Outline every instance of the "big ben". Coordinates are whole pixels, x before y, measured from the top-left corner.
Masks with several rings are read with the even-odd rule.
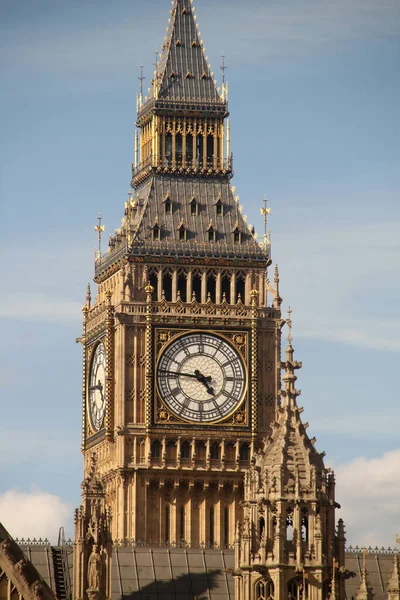
[[[235,523],[242,518],[243,475],[273,421],[280,382],[280,333],[282,325],[277,271],[271,287],[267,273],[271,262],[267,240],[259,244],[254,229],[247,224],[231,183],[233,172],[226,84],[219,91],[206,58],[191,0],[177,0],[173,5],[167,33],[148,96],[138,98],[134,157],[131,188],[120,229],[110,238],[108,252],[98,256],[95,264],[96,300],[92,303],[89,291],[84,309],[82,410],[85,477],[94,469],[104,488],[105,501],[112,515],[112,538],[145,543],[226,548],[234,543]]]

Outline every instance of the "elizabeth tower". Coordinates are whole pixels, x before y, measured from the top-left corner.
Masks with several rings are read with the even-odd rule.
[[[270,261],[267,239],[261,246],[243,214],[230,182],[233,174],[226,84],[219,91],[206,58],[191,0],[174,1],[168,29],[147,98],[138,99],[132,186],[121,227],[110,239],[108,253],[98,256],[95,267],[96,299],[92,304],[89,291],[84,309],[82,406],[83,412],[83,447],[86,480],[94,471],[104,490],[106,506],[110,508],[112,539],[157,544],[214,547],[233,545],[236,522],[243,517],[242,510],[244,474],[274,421],[280,381],[280,334],[282,324],[277,270],[272,288],[266,276]]]

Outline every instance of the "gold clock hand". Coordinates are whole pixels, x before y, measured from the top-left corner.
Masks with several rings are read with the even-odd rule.
[[[172,375],[181,376],[187,377],[194,378],[198,379],[198,376],[194,374],[185,373],[179,372],[174,372],[167,370],[161,370],[157,371],[160,373],[164,373]]]

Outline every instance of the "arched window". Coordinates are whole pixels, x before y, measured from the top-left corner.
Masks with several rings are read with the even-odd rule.
[[[208,166],[212,166],[213,161],[214,149],[214,138],[212,135],[208,135],[207,138],[207,160]]]
[[[215,206],[216,206],[216,215],[219,216],[224,216],[224,207],[222,202],[221,199],[218,199]]]
[[[167,132],[166,137],[166,148],[165,153],[166,151],[165,157],[167,166],[171,166],[172,164],[172,134]]]
[[[158,241],[160,240],[160,228],[158,224],[155,224],[153,228],[153,240]]]
[[[212,226],[208,229],[208,241],[211,242],[215,242],[216,240],[216,232]]]
[[[304,600],[303,595],[303,579],[296,578],[298,579],[293,579],[288,582],[287,587],[287,600]],[[305,583],[306,587],[305,592],[305,596],[308,597],[308,583],[306,580]]]
[[[158,278],[156,273],[155,272],[151,272],[149,276],[149,282],[150,284],[153,288],[152,299],[153,301],[157,301],[158,295]]]
[[[181,133],[177,133],[175,138],[176,142],[176,163],[178,167],[182,165],[182,161],[183,141],[182,135]]]
[[[230,275],[226,273],[227,274],[224,274],[222,278],[221,285],[222,299],[227,301],[226,302],[230,305],[231,295],[231,279]]]
[[[249,459],[250,450],[249,449],[249,445],[245,443],[243,443],[240,445],[239,456],[240,461],[248,461]]]
[[[181,459],[186,460],[188,460],[190,457],[190,444],[188,441],[184,441],[181,445]]]
[[[201,298],[202,280],[201,273],[197,272],[193,274],[192,281],[192,288],[193,294],[197,302],[201,302]]]
[[[287,510],[286,525],[286,540],[290,542],[291,541],[293,541],[293,532],[294,534],[293,527],[293,511],[291,507],[290,506]]]
[[[239,274],[236,279],[236,302],[240,301],[238,300],[240,299],[244,304],[245,300],[245,277],[243,274]]]
[[[185,273],[180,272],[178,276],[178,290],[180,297],[183,302],[187,302],[187,281]]]
[[[151,445],[151,457],[154,458],[160,458],[161,454],[161,444],[159,440],[154,440]]]
[[[207,277],[207,299],[210,298],[212,302],[214,302],[215,304],[216,298],[216,280],[213,274],[211,272]]]
[[[301,533],[302,541],[307,542],[308,542],[308,537],[309,529],[308,524],[309,526],[308,517],[308,512],[306,508],[305,507],[302,511],[301,526]]]
[[[255,585],[255,596],[256,600],[273,600],[274,596],[274,585],[272,580],[259,580]]]
[[[195,198],[193,198],[190,203],[190,210],[191,216],[198,216],[199,212],[198,210],[199,206]]]
[[[258,529],[258,533],[260,540],[262,536],[265,529],[265,521],[264,517],[260,517],[259,520]]]
[[[212,443],[210,447],[210,457],[212,460],[216,460],[219,459],[219,454],[220,450],[219,445],[218,443]]]
[[[184,242],[186,241],[187,237],[187,233],[186,229],[184,225],[181,225],[178,230],[178,233],[179,241]]]
[[[164,272],[162,280],[162,287],[164,294],[166,300],[170,302],[172,301],[172,276],[170,272]]]
[[[186,139],[186,165],[187,167],[191,167],[193,162],[193,135],[191,134],[187,134]]]
[[[204,147],[204,140],[203,135],[197,135],[196,144],[196,163],[197,167],[201,167],[203,165]]]
[[[165,214],[167,215],[172,214],[172,202],[169,196],[168,195],[164,202],[165,210]]]

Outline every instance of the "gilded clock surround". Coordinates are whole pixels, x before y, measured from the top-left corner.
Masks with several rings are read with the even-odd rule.
[[[248,405],[248,365],[250,359],[248,349],[248,343],[249,331],[235,331],[199,329],[183,329],[155,328],[154,335],[156,341],[154,346],[154,361],[156,365],[155,372],[156,373],[161,356],[172,343],[184,336],[188,334],[206,333],[212,334],[231,345],[237,351],[243,365],[245,376],[245,385],[239,401],[233,409],[226,415],[219,419],[203,423],[204,427],[239,425],[247,428],[249,421],[248,416],[249,412]],[[169,424],[181,424],[186,427],[195,427],[198,425],[192,421],[177,416],[163,400],[162,396],[157,384],[157,378],[155,375],[154,380],[154,423],[162,425]]]

